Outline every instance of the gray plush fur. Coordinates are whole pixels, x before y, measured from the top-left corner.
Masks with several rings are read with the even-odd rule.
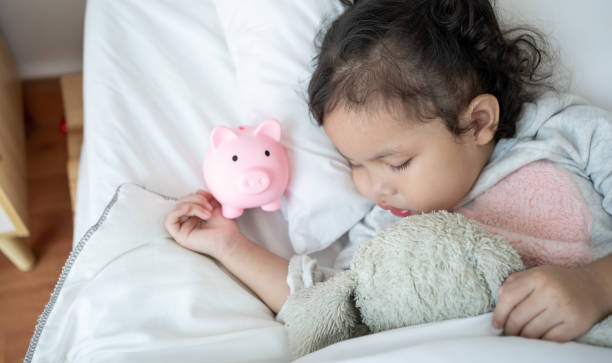
[[[322,283],[298,291],[289,297],[279,317],[288,329],[290,349],[295,358],[340,341],[372,332],[449,319],[474,316],[492,311],[496,302],[496,292],[508,275],[525,268],[518,253],[500,237],[489,234],[480,228],[478,224],[458,214],[443,212],[437,212],[404,218],[359,247],[353,258],[350,269]],[[609,318],[596,326],[578,341],[600,345],[611,345],[612,323]]]
[[[350,271],[346,271],[320,284],[315,285],[311,288],[302,289],[296,294],[290,296],[291,303],[285,305],[282,312],[282,317],[289,334],[289,348],[295,358],[343,340],[367,334],[368,330],[361,322],[361,316],[352,299],[355,284]],[[320,304],[333,304],[327,308]]]

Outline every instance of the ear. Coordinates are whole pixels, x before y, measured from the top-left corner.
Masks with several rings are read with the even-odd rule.
[[[259,125],[257,127],[255,131],[255,135],[264,135],[270,137],[276,141],[280,141],[281,133],[281,128],[280,124],[277,120],[273,119],[269,119],[264,121]]]
[[[485,145],[492,141],[499,124],[499,104],[497,98],[490,94],[481,94],[474,98],[469,104],[463,115],[463,119],[466,126],[472,126],[471,132],[477,145]]]
[[[227,141],[237,137],[233,130],[227,127],[223,126],[219,126],[214,128],[211,134],[210,141],[213,149],[217,149]]]

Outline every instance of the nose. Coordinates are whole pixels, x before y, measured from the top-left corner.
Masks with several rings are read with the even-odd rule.
[[[240,192],[247,194],[258,194],[264,191],[269,187],[270,183],[270,177],[268,173],[262,169],[259,168],[255,169],[251,169],[246,172],[238,177],[238,188]]]
[[[370,183],[372,190],[377,198],[378,199],[389,196],[393,195],[397,192],[393,185],[383,178],[370,174]]]

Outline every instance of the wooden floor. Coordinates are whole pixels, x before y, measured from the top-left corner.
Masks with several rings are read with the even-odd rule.
[[[21,272],[14,267],[4,255],[0,254],[0,363],[22,362],[39,316],[42,312],[48,300],[72,245],[72,216],[66,170],[67,153],[65,135],[60,132],[59,124],[63,117],[62,97],[58,79],[23,82],[23,89],[26,119],[28,174],[28,189],[29,227],[31,235],[27,240],[38,259],[37,264],[31,272]]]

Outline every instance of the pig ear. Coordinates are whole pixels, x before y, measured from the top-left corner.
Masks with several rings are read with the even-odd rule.
[[[281,128],[280,124],[277,120],[273,119],[269,119],[264,121],[257,127],[255,131],[255,135],[264,135],[269,137],[277,141],[280,141],[281,133]]]
[[[224,126],[219,126],[214,128],[211,134],[210,140],[211,144],[214,149],[218,149],[221,145],[237,136],[231,129]]]

